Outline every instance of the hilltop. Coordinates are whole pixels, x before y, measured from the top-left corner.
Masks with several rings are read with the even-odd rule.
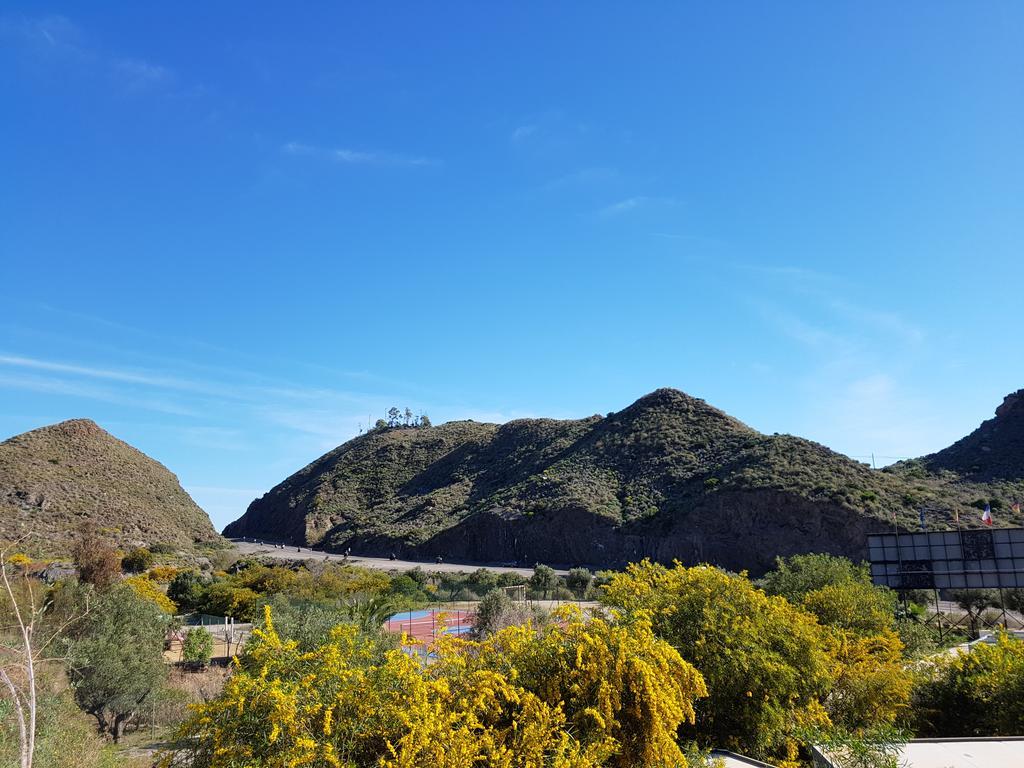
[[[964,479],[984,482],[1004,480],[1015,481],[1024,480],[1024,388],[1006,396],[1002,404],[996,409],[994,418],[985,421],[976,430],[942,451],[923,457],[920,461],[932,472],[951,471]]]
[[[893,512],[902,527],[914,528],[920,506],[927,506],[931,526],[945,526],[957,509],[968,522],[975,489],[956,486],[920,466],[880,472],[809,440],[789,435],[764,435],[709,404],[677,390],[660,389],[616,413],[576,420],[522,419],[499,425],[462,421],[433,427],[376,429],[334,449],[254,501],[243,516],[225,529],[225,535],[259,537],[364,554],[455,558],[491,562],[517,561],[617,565],[644,557],[691,562],[706,560],[728,567],[762,570],[779,554],[822,550],[859,557],[867,531],[891,528]]]
[[[967,520],[970,525],[976,525],[978,513],[987,503],[991,504],[996,525],[1024,525],[1024,519],[1011,509],[1015,501],[1024,505],[1024,389],[1005,396],[1002,404],[996,409],[994,418],[986,420],[973,432],[941,451],[913,460],[898,463],[887,470],[895,475],[919,483],[923,480],[930,486],[934,497],[948,501],[955,500],[969,507]]]
[[[29,431],[0,443],[0,539],[15,539],[32,532],[42,549],[55,554],[65,552],[77,528],[87,519],[95,522],[123,546],[166,544],[188,550],[198,543],[220,541],[206,513],[197,506],[166,467],[86,419],[75,419]]]

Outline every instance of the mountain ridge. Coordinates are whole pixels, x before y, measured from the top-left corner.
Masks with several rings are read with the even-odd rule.
[[[702,400],[665,387],[644,396],[619,412],[579,419],[520,419],[499,425],[460,421],[427,428],[400,427],[374,430],[333,449],[250,504],[245,514],[225,529],[225,536],[253,536],[377,555],[436,556],[481,561],[540,561],[614,566],[645,556],[660,560],[709,561],[732,568],[765,569],[776,555],[819,550],[860,557],[866,532],[892,528],[894,512],[902,528],[915,527],[919,509],[926,506],[932,525],[949,525],[957,512],[967,519],[978,494],[992,489],[917,465],[877,471],[812,441],[790,435],[765,435]]]
[[[985,421],[975,430],[946,448],[920,459],[931,471],[945,470],[954,472],[964,478],[984,481],[999,480],[1018,480],[1024,478],[1024,388],[1006,396],[1001,404],[996,408],[994,417]]]

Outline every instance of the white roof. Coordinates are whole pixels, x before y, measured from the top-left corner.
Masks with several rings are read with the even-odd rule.
[[[1024,764],[1024,739],[1004,740],[955,740],[913,741],[904,746],[901,757],[906,763],[908,768],[1021,768]]]
[[[930,739],[914,740],[903,745],[897,763],[903,768],[1021,768],[1024,764],[1024,737],[1008,737],[1006,738],[950,739]],[[830,765],[834,768],[843,768],[841,763],[823,761],[823,765]],[[832,756],[821,755],[827,759]]]
[[[741,755],[724,750],[711,750],[711,757],[716,761],[721,761],[723,768],[775,768],[769,764]]]

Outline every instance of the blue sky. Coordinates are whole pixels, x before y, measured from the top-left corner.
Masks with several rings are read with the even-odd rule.
[[[219,526],[238,516],[252,499],[395,404],[427,412],[435,422],[457,418],[578,417],[620,409],[650,390],[669,385],[704,398],[763,431],[797,433],[859,458],[913,456],[941,448],[987,419],[1005,394],[1024,386],[1024,146],[1024,7],[1017,3],[517,3],[212,5],[7,2],[0,15],[0,291],[0,436],[68,418],[88,417],[168,465]]]

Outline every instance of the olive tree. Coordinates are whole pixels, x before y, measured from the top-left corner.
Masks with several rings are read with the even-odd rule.
[[[137,712],[155,698],[162,689],[166,676],[166,669],[163,659],[164,640],[170,618],[150,602],[139,597],[129,587],[115,586],[102,595],[83,626],[79,637],[72,643],[70,674],[79,706],[96,719],[98,729],[117,742]]]

